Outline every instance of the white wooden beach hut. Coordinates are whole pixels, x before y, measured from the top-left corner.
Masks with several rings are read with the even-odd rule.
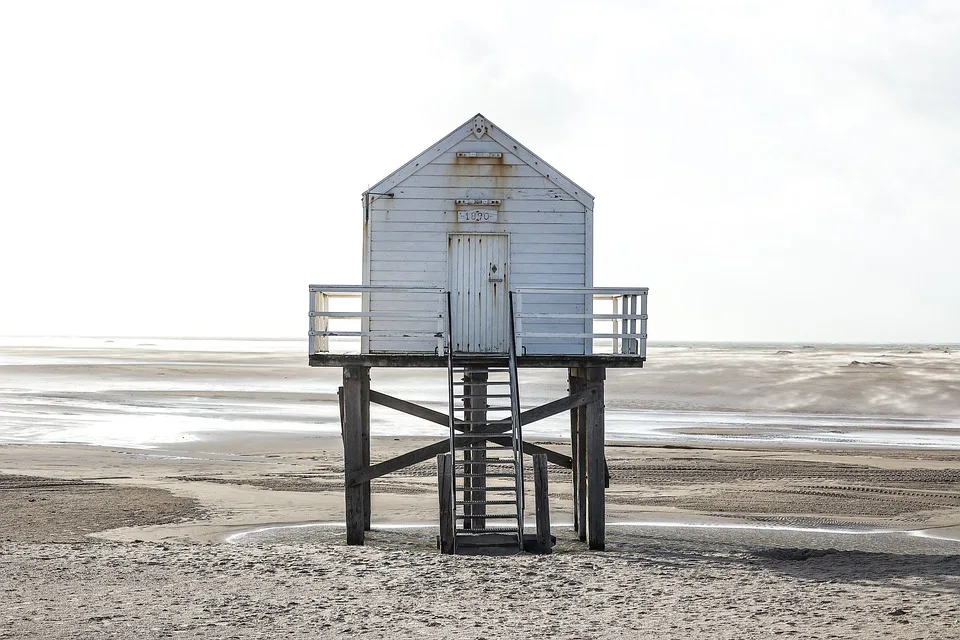
[[[593,196],[483,116],[478,114],[370,189],[364,196],[363,282],[367,285],[398,285],[442,289],[452,292],[452,328],[454,352],[507,353],[509,290],[593,287]],[[583,294],[543,293],[524,299],[524,313],[590,314],[592,298]],[[591,352],[587,339],[580,337],[561,340],[527,339],[522,342],[526,354],[585,354]],[[525,319],[523,330],[533,333],[586,333],[592,330],[586,318]],[[414,342],[372,337],[364,350],[371,352],[434,351],[435,341]],[[369,331],[405,329],[430,331],[435,324],[369,318]],[[426,294],[407,299],[406,309],[427,316],[437,309],[435,297]],[[368,310],[394,309],[396,293],[371,292]]]
[[[452,553],[473,534],[512,533],[522,549],[525,545],[523,484],[524,454],[534,455],[537,483],[537,548],[543,550],[549,538],[545,482],[547,461],[574,470],[575,529],[593,550],[604,548],[604,490],[607,482],[604,455],[603,381],[606,367],[642,367],[646,356],[646,287],[597,288],[593,286],[593,196],[479,113],[363,194],[363,272],[361,285],[310,285],[310,366],[343,366],[341,396],[348,543],[361,544],[370,523],[370,480],[447,452],[438,458],[442,549]],[[372,402],[449,427],[449,439],[374,465],[370,465],[369,406]],[[376,367],[446,367],[449,390],[447,415],[370,389],[370,370]],[[521,412],[518,372],[525,367],[567,368],[570,395]],[[567,456],[523,440],[522,426],[567,410],[571,419],[571,456]],[[334,351],[330,339],[359,338],[356,350]],[[341,310],[331,303],[342,297],[359,299],[359,309]],[[360,326],[346,329],[336,324],[350,318]],[[508,527],[487,526],[508,520]]]

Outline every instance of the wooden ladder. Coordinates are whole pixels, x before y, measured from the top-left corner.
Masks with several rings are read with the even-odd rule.
[[[524,469],[516,354],[511,323],[508,354],[453,354],[448,349],[448,367],[451,465],[453,496],[454,553],[458,546],[501,546],[513,540],[519,552],[524,549],[523,513],[524,509],[523,477]]]
[[[519,550],[523,550],[523,474],[522,443],[516,425],[519,414],[516,372],[506,357],[461,356],[449,359],[449,379],[451,387],[451,413],[464,432],[455,432],[451,442],[453,469],[455,541],[478,545],[502,543],[505,536],[515,539]]]

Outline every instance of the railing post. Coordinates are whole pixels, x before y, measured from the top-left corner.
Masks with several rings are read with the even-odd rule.
[[[592,336],[595,332],[594,319],[593,317],[595,300],[592,292],[588,290],[583,294],[584,315],[587,316],[584,321],[584,355],[592,355],[594,351],[594,342]]]
[[[522,313],[522,296],[521,292],[515,292],[511,291],[510,295],[516,304],[513,308],[514,316],[514,330],[515,348],[518,355],[522,355],[523,351],[522,338],[523,334]]]
[[[636,336],[636,327],[637,301],[637,294],[633,293],[628,295],[630,304],[629,314],[632,316],[627,324],[629,325],[628,333],[631,334],[628,342],[626,346],[625,353],[632,355],[638,354],[638,340]],[[626,297],[623,304],[626,308]]]
[[[612,353],[616,354],[620,352],[620,347],[619,338],[613,336],[612,341]],[[612,314],[615,315],[618,313],[618,296],[614,295],[611,297],[612,307]],[[611,318],[612,326],[611,334],[619,334],[619,323],[617,318]]]
[[[620,344],[620,353],[630,353],[630,322],[627,318],[627,313],[629,310],[629,295],[625,293],[620,299],[620,307],[623,318],[621,321],[620,331],[623,335],[623,339]]]
[[[647,293],[645,290],[641,295],[640,322],[641,320],[640,335],[639,355],[644,358],[646,357],[647,329]]]
[[[448,320],[445,313],[446,301],[445,292],[441,292],[438,296],[438,311],[437,334],[437,355],[442,356],[446,354],[445,336],[447,335],[446,330]]]
[[[315,350],[316,336],[314,335],[315,329],[315,316],[314,314],[316,310],[315,305],[316,294],[311,286],[310,288],[309,312],[308,351],[308,356],[312,356],[316,352]]]
[[[319,302],[319,307],[318,312],[325,315],[329,310],[329,296],[324,292],[318,292]],[[325,335],[319,336],[318,347],[319,351],[325,353],[329,352],[329,336]],[[329,316],[324,315],[320,315],[317,322],[318,330],[325,332],[329,330]]]
[[[373,318],[369,317],[360,317],[360,354],[369,353],[370,347],[370,338],[371,326]],[[370,312],[371,304],[369,291],[361,291],[361,313],[365,313]]]

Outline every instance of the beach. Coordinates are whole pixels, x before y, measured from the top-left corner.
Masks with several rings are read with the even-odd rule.
[[[550,467],[550,508],[557,545],[550,556],[441,556],[436,549],[436,463],[423,463],[373,482],[372,531],[364,548],[344,545],[342,452],[335,399],[339,370],[310,370],[294,344],[75,340],[68,344],[9,344],[0,351],[0,565],[0,638],[145,637],[249,638],[264,637],[572,638],[669,637],[954,638],[960,617],[960,452],[958,440],[960,358],[949,346],[779,347],[672,346],[653,351],[643,371],[609,372],[608,383],[607,551],[589,553],[571,528],[571,472]],[[373,418],[373,463],[443,438],[443,430],[379,411]],[[411,371],[373,377],[386,391],[443,409],[442,372]],[[563,376],[530,371],[523,396],[529,406],[564,395]],[[570,447],[563,418],[533,429],[529,439],[562,452]]]

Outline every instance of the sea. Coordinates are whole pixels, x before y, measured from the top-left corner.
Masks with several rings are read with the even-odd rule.
[[[676,446],[776,444],[780,446],[822,448],[879,447],[960,449],[960,344],[793,344],[651,343],[644,368],[606,370],[606,440]],[[306,339],[139,338],[123,337],[15,337],[0,337],[0,443],[65,443],[134,448],[156,448],[246,434],[288,434],[340,436],[337,390],[342,381],[340,368],[308,367]],[[446,369],[373,369],[372,388],[446,412]],[[445,437],[445,428],[377,405],[371,410],[371,430],[374,437]],[[522,368],[520,392],[524,410],[566,395],[566,371]],[[525,439],[569,440],[569,418],[561,415],[525,426]]]

